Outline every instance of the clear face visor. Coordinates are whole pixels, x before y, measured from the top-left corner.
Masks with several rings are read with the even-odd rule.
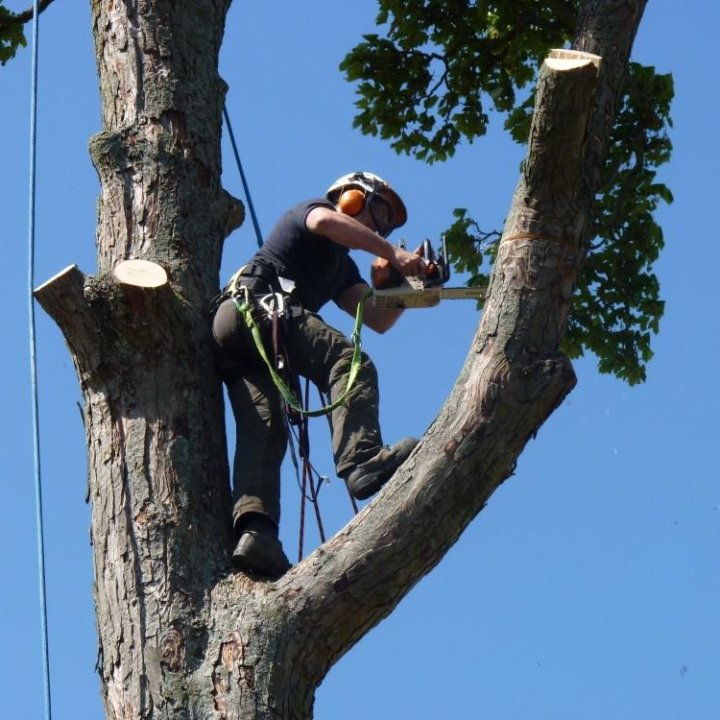
[[[374,192],[368,197],[368,207],[377,231],[383,238],[387,238],[394,228],[394,213],[391,204],[379,194]]]

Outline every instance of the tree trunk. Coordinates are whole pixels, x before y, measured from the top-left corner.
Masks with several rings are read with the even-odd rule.
[[[585,5],[577,49],[603,56],[600,64],[589,54],[559,53],[542,68],[528,155],[501,243],[484,315],[453,393],[418,447],[389,485],[342,530],[276,583],[254,581],[230,570],[230,504],[221,387],[213,371],[207,306],[217,287],[222,241],[242,219],[242,207],[220,187],[220,129],[225,87],[216,68],[228,2],[145,0],[135,5],[92,0],[104,130],[91,141],[91,154],[101,180],[97,275],[87,277],[72,265],[39,288],[35,295],[64,332],[82,387],[88,451],[101,679],[108,718],[312,718],[314,691],[334,662],[396,606],[418,580],[436,564],[511,471],[523,447],[576,382],[569,361],[557,353],[589,223],[592,199],[613,115],[615,97],[645,0],[591,0]]]

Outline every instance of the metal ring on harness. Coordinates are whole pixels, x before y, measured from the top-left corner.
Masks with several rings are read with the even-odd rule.
[[[265,311],[268,317],[272,318],[273,314],[277,314],[277,318],[288,317],[296,317],[300,315],[302,311],[302,307],[298,304],[288,303],[289,296],[282,292],[266,293],[258,299],[256,301],[260,308]]]

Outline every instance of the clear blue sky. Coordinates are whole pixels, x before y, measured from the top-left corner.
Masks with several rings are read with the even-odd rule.
[[[676,201],[659,212],[668,245],[657,267],[667,308],[646,383],[634,389],[596,372],[594,357],[575,364],[580,384],[527,447],[513,476],[497,493],[437,569],[411,592],[394,614],[366,637],[333,669],[317,693],[316,718],[437,720],[457,717],[502,720],[717,720],[720,716],[720,502],[718,462],[718,270],[720,251],[713,222],[720,197],[718,187],[716,35],[720,13],[717,3],[650,0],[633,57],[675,75],[674,162],[661,173]],[[515,187],[521,151],[504,140],[499,127],[444,165],[425,166],[352,129],[354,92],[337,73],[338,62],[363,33],[373,31],[373,1],[235,4],[229,17],[221,71],[229,86],[228,104],[260,220],[265,232],[288,204],[318,193],[342,173],[364,167],[387,177],[405,197],[411,216],[404,233],[410,243],[437,236],[449,224],[452,207],[468,207],[487,229],[501,227]],[[0,195],[5,272],[0,303],[4,341],[0,524],[3,640],[0,655],[0,717],[37,719],[43,714],[27,327],[27,210],[30,53],[26,51],[0,71],[2,187]],[[39,309],[37,326],[52,688],[55,720],[100,720],[101,714],[93,607],[84,439],[78,406],[80,395],[69,354],[57,329]],[[36,285],[73,262],[92,275],[98,183],[87,152],[88,138],[101,129],[88,2],[56,2],[41,20]],[[394,332],[364,340],[381,373],[382,415],[387,441],[426,431],[457,376],[479,318],[468,302],[407,314]],[[285,473],[282,537],[292,557],[296,552],[298,496],[290,464]],[[333,532],[349,519],[350,506],[339,482],[321,492],[327,524]],[[255,249],[250,222],[228,239],[223,272],[225,278]],[[316,421],[313,456],[320,468],[331,472],[324,421]],[[225,156],[225,184],[232,193],[243,194],[229,150]],[[329,310],[326,319],[349,332],[351,320]]]

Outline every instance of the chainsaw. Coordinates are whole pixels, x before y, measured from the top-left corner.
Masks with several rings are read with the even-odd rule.
[[[450,268],[445,240],[443,238],[441,251],[436,254],[429,240],[425,240],[416,252],[425,262],[426,274],[422,276],[412,276],[404,277],[385,258],[378,258],[371,264],[371,276],[374,305],[379,308],[424,308],[436,306],[443,299],[477,299],[485,296],[487,288],[473,287],[465,287],[447,288],[443,286],[450,279]]]

